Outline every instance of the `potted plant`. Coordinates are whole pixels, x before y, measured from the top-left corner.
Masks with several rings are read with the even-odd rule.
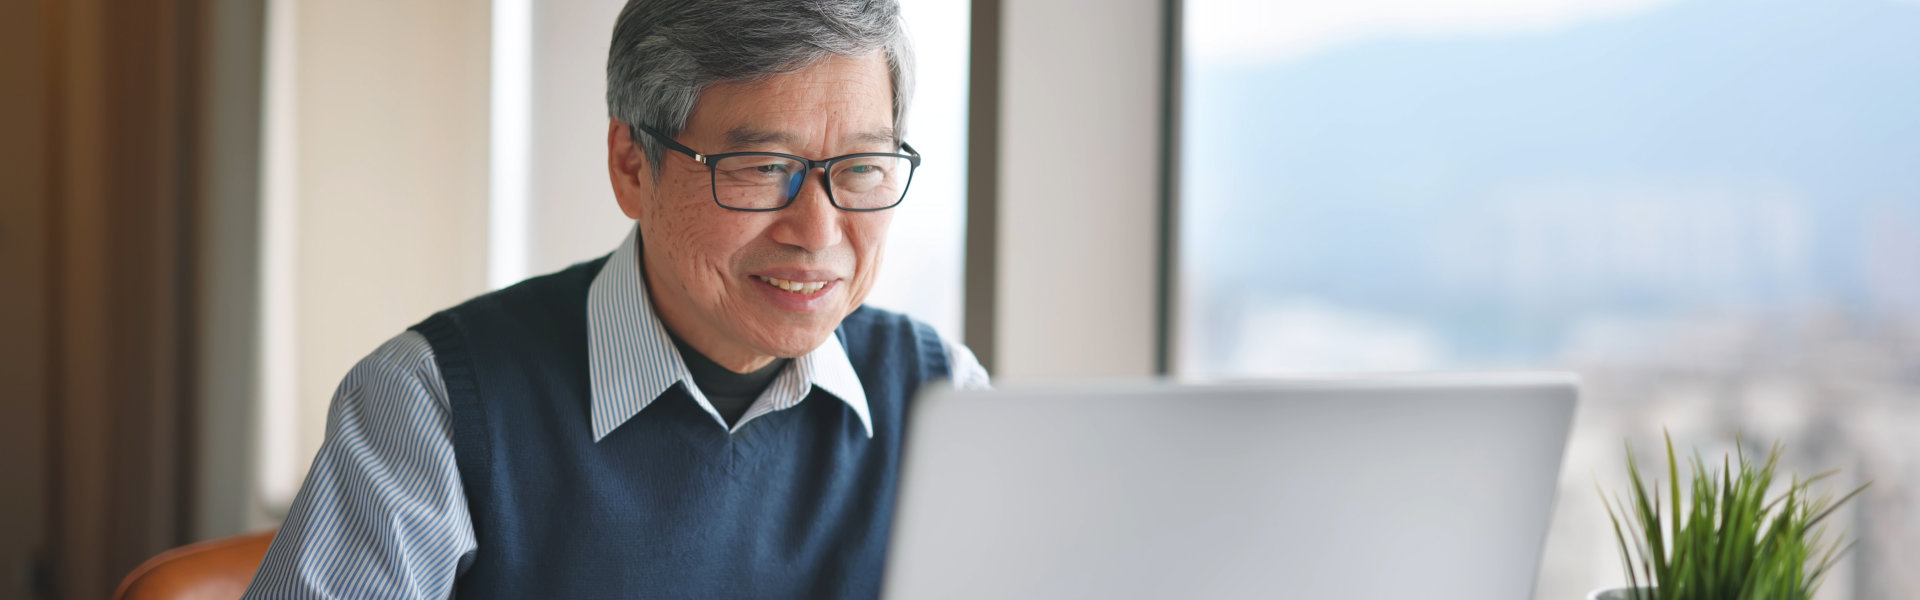
[[[1693,473],[1684,497],[1671,435],[1667,436],[1668,494],[1663,497],[1656,478],[1650,489],[1628,444],[1627,459],[1632,488],[1626,498],[1601,496],[1614,527],[1626,575],[1627,587],[1595,591],[1588,600],[1809,600],[1836,561],[1851,548],[1843,533],[1829,542],[1823,522],[1837,508],[1867,488],[1864,484],[1834,502],[1830,494],[1814,496],[1811,486],[1838,471],[1829,471],[1804,480],[1793,477],[1778,494],[1768,499],[1782,447],[1776,442],[1763,464],[1753,464],[1743,451],[1737,453],[1737,465],[1724,457],[1721,469],[1711,470],[1696,450],[1690,462]]]

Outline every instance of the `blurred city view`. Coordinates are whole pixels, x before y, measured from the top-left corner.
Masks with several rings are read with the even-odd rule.
[[[1314,3],[1188,0],[1182,126],[1178,371],[1192,377],[1238,377],[1333,371],[1548,368],[1578,371],[1586,381],[1536,598],[1576,598],[1622,580],[1610,529],[1594,489],[1624,486],[1624,441],[1645,457],[1660,452],[1661,432],[1711,458],[1741,449],[1761,456],[1775,440],[1786,443],[1785,468],[1803,476],[1841,467],[1830,488],[1838,494],[1873,479],[1841,523],[1860,544],[1823,591],[1822,598],[1920,598],[1920,438],[1920,109],[1920,2],[1775,0],[1370,0],[1332,8]]]

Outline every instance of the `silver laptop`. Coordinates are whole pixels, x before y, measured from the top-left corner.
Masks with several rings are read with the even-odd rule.
[[[1577,379],[1568,373],[1518,373],[1322,378],[1211,386],[1146,383],[1010,388],[988,391],[927,390],[913,407],[884,590],[887,597],[906,599],[1098,598],[1523,599],[1530,597],[1555,495],[1556,479],[1577,396]]]

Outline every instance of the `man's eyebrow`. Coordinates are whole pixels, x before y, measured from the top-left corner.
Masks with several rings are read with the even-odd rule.
[[[792,137],[784,133],[761,130],[744,125],[733,128],[726,133],[725,138],[729,148],[736,148],[788,144],[793,141]],[[895,130],[889,126],[884,128],[857,133],[847,136],[846,141],[852,145],[884,145],[891,146],[898,143]]]
[[[848,141],[853,145],[864,145],[868,144],[893,146],[899,143],[895,131],[891,126],[877,130],[873,130],[859,133],[849,136]]]
[[[744,125],[733,128],[726,133],[726,140],[729,148],[783,144],[791,141],[791,137],[783,133],[759,130]]]

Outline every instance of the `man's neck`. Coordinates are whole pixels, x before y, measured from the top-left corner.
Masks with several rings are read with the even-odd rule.
[[[695,384],[730,428],[734,426],[783,369],[790,363],[791,359],[777,359],[755,371],[743,373],[733,371],[710,360],[677,336],[669,332]]]

